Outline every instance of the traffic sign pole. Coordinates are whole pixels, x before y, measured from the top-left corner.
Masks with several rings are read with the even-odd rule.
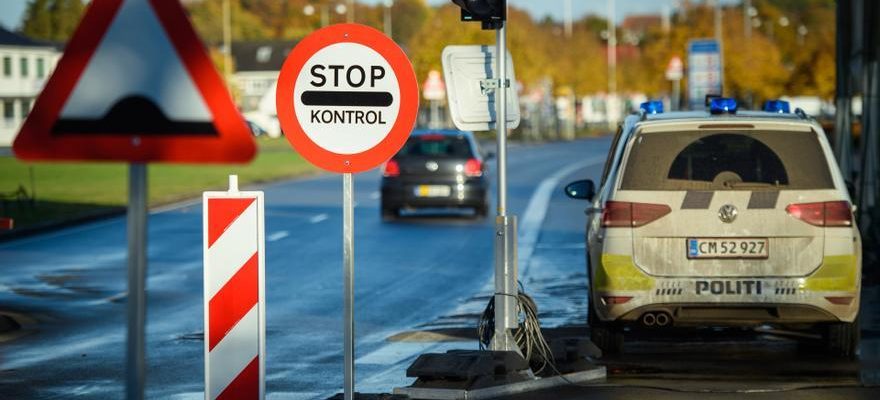
[[[128,291],[127,300],[128,306],[127,353],[127,372],[126,391],[128,400],[142,400],[144,396],[145,372],[145,336],[146,294],[145,290],[147,259],[146,249],[147,243],[147,165],[142,163],[130,163],[129,168],[129,196],[127,220],[128,260]]]
[[[344,400],[352,400],[354,395],[354,267],[353,214],[353,177],[351,173],[343,173],[343,264],[344,286]]]
[[[498,175],[497,209],[495,243],[495,332],[490,348],[499,351],[519,351],[511,331],[516,325],[516,306],[517,302],[516,217],[507,215],[507,177],[506,173],[507,155],[506,149],[507,126],[507,64],[505,55],[507,54],[506,29],[506,22],[503,22],[501,28],[496,31],[497,50],[496,67],[498,71],[499,86],[496,90],[497,115],[496,119],[497,135]]]

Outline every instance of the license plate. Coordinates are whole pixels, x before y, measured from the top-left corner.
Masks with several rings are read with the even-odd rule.
[[[687,255],[688,259],[715,258],[719,259],[728,258],[746,258],[765,259],[769,257],[769,242],[767,238],[688,238],[686,243],[687,247]]]
[[[420,197],[448,197],[451,193],[451,187],[444,185],[419,185],[415,187],[414,192],[415,196]]]

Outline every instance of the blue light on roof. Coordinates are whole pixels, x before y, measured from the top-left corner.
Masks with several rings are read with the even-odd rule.
[[[778,113],[790,113],[790,106],[789,102],[781,100],[769,100],[764,103],[763,110],[767,112]]]
[[[650,101],[644,102],[640,104],[640,110],[648,114],[659,114],[664,112],[663,102],[654,100],[656,101]]]
[[[735,114],[737,110],[737,103],[735,99],[731,98],[717,97],[719,98],[712,98],[709,106],[711,114]]]

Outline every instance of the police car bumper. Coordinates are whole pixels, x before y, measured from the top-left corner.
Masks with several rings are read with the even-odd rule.
[[[596,274],[593,299],[598,316],[601,320],[631,322],[640,321],[646,313],[663,313],[670,318],[670,325],[684,326],[689,325],[755,325],[769,323],[787,324],[829,322],[852,322],[858,314],[860,289],[859,271],[860,261],[850,256],[826,257],[825,264],[810,276],[789,278],[753,277],[719,278],[712,277],[676,278],[658,278],[645,274],[627,262],[625,268],[614,263],[619,261],[608,257],[603,258],[604,264]]]

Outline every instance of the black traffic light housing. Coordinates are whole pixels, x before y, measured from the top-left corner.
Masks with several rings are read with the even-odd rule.
[[[461,21],[481,21],[483,30],[496,30],[501,28],[506,18],[506,0],[452,0],[453,3],[461,7]]]

